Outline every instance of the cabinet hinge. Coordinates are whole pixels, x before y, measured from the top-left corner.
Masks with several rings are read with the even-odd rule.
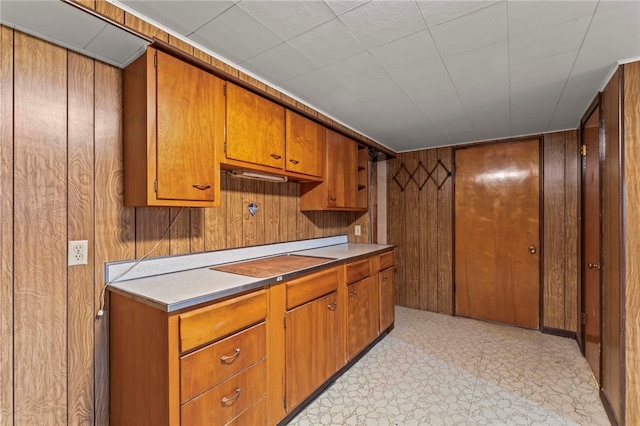
[[[158,185],[157,180],[154,180],[153,184],[154,190],[154,192],[157,192],[158,189]]]
[[[223,145],[224,147],[224,152],[226,155],[227,151],[227,144],[225,141]]]
[[[586,315],[585,313],[581,313],[581,325],[586,325]]]
[[[154,54],[154,68],[157,67],[157,54]]]
[[[287,401],[286,394],[283,399],[283,406],[286,411],[287,408]]]
[[[284,319],[284,327],[286,330],[286,316]]]
[[[225,97],[227,94],[227,86],[225,83],[223,87],[223,93]]]
[[[586,157],[587,155],[587,146],[588,145],[585,144],[581,145],[580,152],[581,156]]]

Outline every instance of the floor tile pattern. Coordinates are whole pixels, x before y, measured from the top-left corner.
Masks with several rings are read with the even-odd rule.
[[[454,317],[396,306],[396,328],[288,424],[292,426],[341,425],[585,425],[610,425],[599,398],[596,383],[574,340],[517,328],[458,317]]]

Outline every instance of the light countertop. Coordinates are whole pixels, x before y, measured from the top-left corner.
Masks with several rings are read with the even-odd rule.
[[[288,254],[322,257],[327,258],[327,262],[314,267],[291,271],[283,275],[264,278],[257,278],[218,271],[209,269],[212,265],[200,268],[110,283],[109,290],[137,300],[167,312],[175,311],[261,287],[281,281],[286,281],[301,275],[320,269],[337,265],[391,249],[393,245],[361,244],[345,243],[317,248],[288,252]]]

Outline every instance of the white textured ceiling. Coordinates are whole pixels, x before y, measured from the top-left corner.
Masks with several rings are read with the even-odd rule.
[[[603,85],[618,61],[640,58],[640,1],[402,1],[343,1],[339,0],[291,1],[186,1],[120,0],[133,12],[155,22],[296,97],[313,107],[396,151],[401,151],[574,128],[590,102]]]

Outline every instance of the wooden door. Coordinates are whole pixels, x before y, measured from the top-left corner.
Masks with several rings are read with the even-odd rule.
[[[285,167],[287,171],[295,172],[320,177],[324,177],[325,165],[326,134],[325,127],[291,111],[286,110],[286,158]]]
[[[157,195],[158,199],[182,200],[214,201],[215,181],[218,177],[215,172],[215,143],[223,143],[224,104],[223,81],[213,75],[162,52],[157,51]]]
[[[285,352],[286,360],[286,373],[285,383],[287,403],[287,410],[292,409],[337,371],[340,365],[340,341],[339,322],[340,308],[337,304],[337,292],[333,293],[300,306],[286,313],[286,328],[285,332],[286,346]]]
[[[600,119],[599,108],[595,108],[583,126],[583,143],[586,147],[587,155],[583,157],[582,165],[583,229],[582,282],[584,323],[582,333],[584,337],[584,354],[598,383],[600,383],[600,293],[601,289],[600,248],[600,208],[601,204],[600,193],[599,144],[599,123]]]
[[[348,359],[352,359],[370,343],[374,340],[377,335],[378,327],[378,318],[377,313],[378,309],[375,303],[373,287],[373,282],[369,276],[367,278],[348,286],[347,344]]]
[[[284,129],[284,108],[264,98],[231,83],[227,83],[227,102],[226,109],[227,115],[226,158],[279,169],[283,169],[284,163],[285,134]]]
[[[455,155],[455,301],[457,315],[515,325],[536,330],[539,326],[539,228],[540,206],[539,196],[540,176],[539,139],[517,142],[477,146],[456,150]]]
[[[327,184],[327,203],[328,207],[338,207],[355,208],[357,203],[357,146],[356,142],[337,133],[332,131],[327,131],[327,161],[328,163],[326,180]]]

